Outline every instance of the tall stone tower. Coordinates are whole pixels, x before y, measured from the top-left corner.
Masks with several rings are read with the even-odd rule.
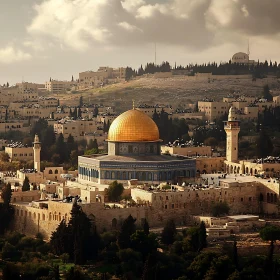
[[[39,173],[40,171],[40,159],[41,145],[41,141],[40,143],[39,138],[37,134],[36,134],[34,138],[33,146],[34,154],[34,169],[36,169]]]
[[[240,131],[240,123],[237,119],[236,109],[232,106],[229,111],[228,119],[229,120],[225,122],[225,126],[224,128],[227,135],[227,137],[226,160],[230,162],[237,162],[238,160],[238,135]]]

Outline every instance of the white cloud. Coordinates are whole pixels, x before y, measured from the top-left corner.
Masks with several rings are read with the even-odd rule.
[[[63,49],[74,49],[82,52],[90,49],[94,46],[101,46],[105,48],[144,44],[156,42],[168,45],[182,46],[197,51],[229,42],[230,43],[240,40],[247,36],[261,36],[266,33],[277,35],[280,29],[280,25],[276,11],[272,4],[267,7],[262,0],[256,0],[254,5],[248,0],[171,0],[165,1],[155,0],[104,0],[46,0],[34,7],[36,14],[27,29],[29,35],[35,39],[43,38]],[[265,0],[272,3],[280,2],[279,0]]]
[[[132,32],[133,31],[143,31],[137,27],[130,24],[126,22],[120,22],[118,25],[124,29]]]
[[[129,12],[134,12],[140,7],[146,4],[147,3],[143,0],[125,0],[121,2],[124,9]]]
[[[24,61],[31,59],[31,55],[19,49],[15,48],[12,46],[7,46],[7,47],[0,49],[0,63],[7,64]]]
[[[246,5],[243,5],[241,9],[245,17],[248,17],[249,15],[249,13],[247,9]]]

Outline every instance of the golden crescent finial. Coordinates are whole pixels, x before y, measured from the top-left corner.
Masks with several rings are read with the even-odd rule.
[[[133,111],[135,108],[135,100],[134,99],[132,100],[133,104]]]

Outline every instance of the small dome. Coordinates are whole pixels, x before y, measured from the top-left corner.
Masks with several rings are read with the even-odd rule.
[[[234,54],[232,58],[232,62],[235,63],[244,63],[249,61],[249,55],[243,52],[239,52],[235,54]]]
[[[111,125],[108,134],[108,141],[119,142],[153,142],[160,141],[159,136],[159,132],[158,128],[156,124],[149,116],[142,112],[136,109],[132,109],[123,113],[114,120]]]

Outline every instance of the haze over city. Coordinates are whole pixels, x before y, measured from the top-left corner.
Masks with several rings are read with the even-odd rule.
[[[116,67],[125,66],[137,67],[141,64],[154,61],[155,42],[157,44],[157,63],[168,60],[173,66],[176,62],[181,64],[228,61],[234,53],[240,51],[247,52],[249,39],[252,59],[280,61],[279,48],[279,28],[280,22],[278,16],[280,5],[280,0],[253,1],[245,0],[125,0],[77,0],[73,1],[61,0],[12,0],[0,2],[0,11],[5,11],[1,16],[0,60],[1,84],[8,82],[12,84],[21,81],[45,82],[50,76],[55,79],[70,79],[72,73],[77,79],[79,71],[96,70],[100,65]]]

